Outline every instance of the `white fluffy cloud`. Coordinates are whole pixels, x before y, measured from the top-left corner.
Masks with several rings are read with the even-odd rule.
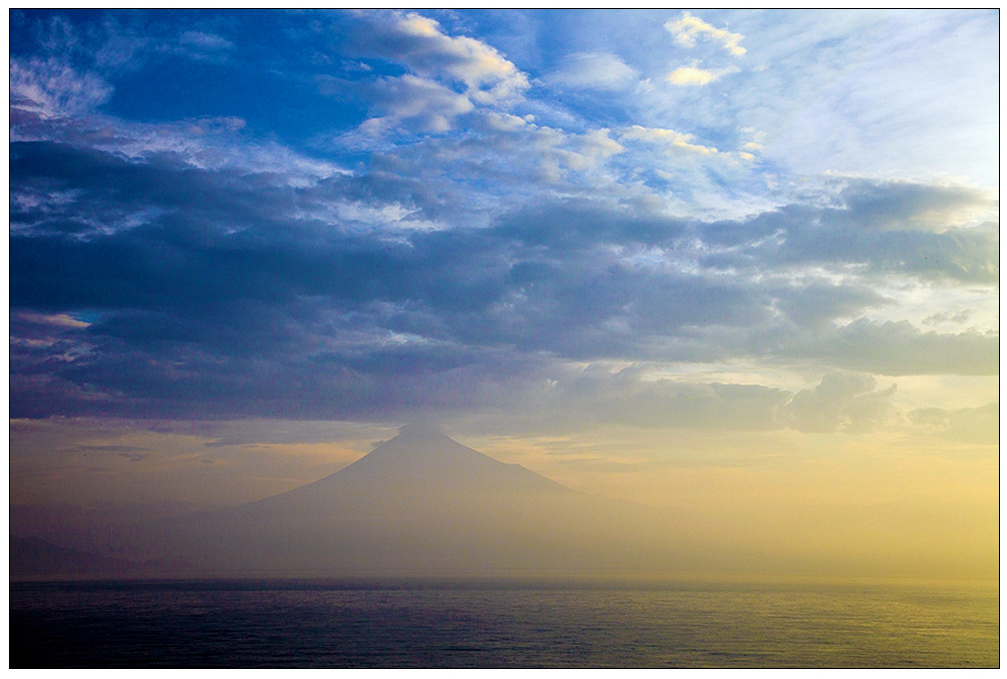
[[[745,37],[739,33],[733,33],[725,29],[719,29],[687,12],[683,13],[678,19],[670,20],[664,24],[665,29],[669,31],[675,38],[676,42],[686,47],[693,47],[696,43],[696,37],[701,35],[721,44],[723,48],[736,57],[743,56],[747,50],[739,44]]]
[[[686,152],[704,155],[711,155],[719,152],[716,148],[695,143],[695,135],[669,129],[644,127],[639,125],[633,125],[622,132],[621,139],[642,141],[664,147],[668,152]]]
[[[388,25],[389,32],[396,40],[397,48],[391,50],[391,55],[407,65],[415,72],[425,77],[441,77],[445,74],[466,85],[468,94],[479,103],[488,103],[519,94],[528,87],[528,78],[494,48],[479,40],[465,36],[454,37],[444,34],[438,21],[413,13],[395,14]]]
[[[365,121],[362,131],[373,134],[405,126],[413,131],[443,133],[454,129],[458,117],[471,112],[478,106],[507,106],[521,99],[525,90],[530,86],[527,76],[497,50],[484,42],[467,36],[447,35],[437,21],[414,12],[405,13],[395,11],[365,14],[355,40],[362,55],[380,58],[404,66],[409,72],[400,76],[384,76],[359,88],[384,114]]]
[[[418,77],[431,82],[441,82],[448,90],[460,85],[465,89],[460,94],[474,103],[485,105],[507,102],[520,98],[529,85],[527,76],[497,50],[484,42],[470,37],[447,35],[437,21],[416,13],[391,12],[368,15],[368,27],[371,35],[364,52],[402,64]],[[445,118],[450,118],[450,109],[458,105],[449,104],[449,111]]]
[[[666,76],[666,80],[676,85],[705,85],[719,79],[725,75],[737,72],[738,68],[726,68],[714,70],[707,70],[694,67],[680,67],[671,72]]]
[[[371,88],[376,106],[385,112],[384,116],[371,118],[364,123],[363,128],[365,132],[374,134],[382,132],[393,126],[407,121],[420,131],[433,132],[446,132],[452,129],[454,120],[459,116],[471,112],[475,107],[468,96],[458,93],[434,80],[407,74],[399,77],[382,78]]]

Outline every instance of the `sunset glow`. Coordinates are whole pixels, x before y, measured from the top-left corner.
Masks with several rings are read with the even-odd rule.
[[[249,503],[307,485],[349,466],[413,422],[436,423],[461,444],[576,490],[667,511],[666,538],[682,550],[657,570],[784,576],[997,579],[999,564],[999,17],[997,10],[963,11],[34,11],[10,12],[10,533],[84,549],[78,523],[162,519]]]

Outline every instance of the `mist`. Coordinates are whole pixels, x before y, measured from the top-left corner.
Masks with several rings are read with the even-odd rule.
[[[662,505],[637,488],[651,503],[574,489],[514,463],[501,462],[450,439],[441,427],[426,423],[408,426],[338,472],[262,499],[205,510],[196,504],[93,504],[91,508],[50,505],[12,506],[12,536],[38,539],[72,553],[38,553],[19,562],[13,577],[125,576],[134,577],[289,577],[499,575],[595,576],[614,573],[652,576],[871,577],[989,579],[997,573],[996,520],[979,498],[944,507],[918,501],[864,502],[843,492],[837,476],[830,478],[836,492],[831,501],[819,492],[813,502],[791,489],[777,488],[778,494],[741,474],[732,485],[717,484],[725,497],[712,502],[711,483],[718,474],[682,473],[650,471],[651,482],[664,484]]]

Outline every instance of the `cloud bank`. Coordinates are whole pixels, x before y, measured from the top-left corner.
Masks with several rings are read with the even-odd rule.
[[[910,420],[878,377],[998,374],[998,331],[982,306],[961,307],[959,290],[992,301],[998,293],[999,241],[996,200],[969,183],[832,174],[798,181],[760,158],[766,137],[747,128],[715,136],[694,119],[649,125],[628,102],[619,115],[547,100],[547,90],[649,96],[643,76],[661,70],[601,48],[569,51],[536,77],[488,40],[471,36],[458,16],[379,11],[318,16],[310,22],[275,14],[290,40],[317,50],[308,58],[279,39],[291,95],[343,116],[328,132],[295,138],[267,132],[260,110],[236,98],[233,110],[164,120],[127,115],[124,60],[93,57],[129,43],[137,67],[228,69],[247,78],[251,36],[207,20],[139,40],[133,27],[106,25],[103,33],[45,21],[47,39],[25,51],[11,50],[11,416],[77,415],[167,418],[303,418],[395,421],[433,412],[449,418],[513,410],[532,402],[556,419],[609,420],[641,426],[691,426],[860,432]],[[663,370],[700,371],[712,364],[771,367],[802,375],[802,386],[671,380]],[[686,13],[662,24],[680,49],[708,40],[735,58],[748,54],[741,35]],[[694,68],[672,70],[672,84],[708,84],[738,68]],[[947,302],[918,316],[915,299],[924,293]]]

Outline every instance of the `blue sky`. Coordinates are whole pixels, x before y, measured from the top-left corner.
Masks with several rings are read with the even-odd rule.
[[[248,446],[347,440],[418,418],[434,418],[471,437],[504,437],[543,472],[580,469],[587,484],[592,470],[723,465],[723,432],[760,436],[759,451],[818,446],[816,435],[837,437],[838,450],[890,435],[926,447],[996,445],[999,322],[998,11],[190,11],[15,11],[10,14],[10,297],[12,450],[28,471],[45,464],[29,454],[43,438],[62,456],[104,450],[121,488],[136,458],[120,451],[122,437],[198,431],[208,444],[235,440],[236,421]],[[747,469],[765,456],[731,458]],[[35,481],[12,482],[30,498]],[[577,442],[586,431],[606,445]],[[308,422],[331,423],[327,435]]]

